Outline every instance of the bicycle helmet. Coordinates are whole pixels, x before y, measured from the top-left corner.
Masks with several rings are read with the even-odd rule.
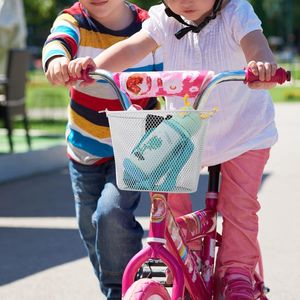
[[[189,24],[183,20],[183,18],[179,15],[175,13],[169,8],[165,2],[166,1],[161,1],[166,5],[165,12],[168,17],[172,17],[176,19],[177,21],[186,26],[177,32],[175,35],[177,39],[181,39],[184,35],[191,31],[195,33],[199,33],[210,21],[216,18],[217,14],[221,9],[223,0],[215,0],[211,14],[204,19],[200,24],[196,26]]]

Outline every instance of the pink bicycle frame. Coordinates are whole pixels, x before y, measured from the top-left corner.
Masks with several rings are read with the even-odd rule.
[[[123,276],[122,287],[122,295],[124,296],[128,288],[133,284],[136,274],[143,263],[150,259],[161,259],[171,271],[174,277],[171,300],[184,299],[185,287],[192,299],[207,300],[212,299],[214,287],[213,281],[213,277],[215,265],[215,254],[216,244],[221,242],[221,237],[217,233],[217,213],[216,208],[218,197],[219,180],[220,166],[213,166],[209,168],[209,186],[206,195],[206,208],[181,217],[175,220],[168,207],[167,200],[167,194],[163,193],[157,193],[151,194],[151,205],[150,228],[148,242],[148,246],[135,255],[126,268]],[[205,103],[211,90],[218,84],[224,81],[237,80],[247,82],[251,82],[258,79],[248,70],[240,70],[242,71],[226,72],[218,74],[208,80],[203,80],[202,84],[203,88],[199,90],[194,103],[194,108],[198,110],[200,103]],[[198,267],[192,254],[187,246],[188,240],[198,239],[203,238],[201,260],[202,261],[201,272],[198,271]],[[255,294],[262,299],[267,299],[264,294],[264,284],[261,276],[257,273],[255,276],[256,281],[255,288]],[[270,80],[281,84],[290,78],[290,73],[278,68],[275,76]],[[161,92],[167,90],[162,88],[163,84],[157,84],[155,88]],[[193,229],[193,236],[189,236],[190,232],[188,229],[191,225]],[[151,92],[152,85],[147,83],[148,92]],[[144,75],[140,77],[146,82],[148,77]],[[123,85],[125,94],[129,85]],[[187,228],[185,237],[182,232],[183,228]],[[169,252],[164,246],[167,241]],[[262,263],[260,262],[259,266],[262,274]]]
[[[214,283],[215,253],[216,246],[221,243],[221,237],[217,232],[217,213],[216,208],[218,196],[220,165],[209,167],[209,183],[206,195],[206,205],[205,209],[180,217],[175,220],[168,206],[166,193],[151,193],[151,209],[148,245],[133,257],[125,269],[122,282],[122,297],[135,280],[136,275],[143,264],[150,259],[161,259],[173,274],[173,285],[171,299],[183,299],[186,291],[192,299],[207,300],[212,299]],[[112,74],[104,70],[98,70],[94,71],[86,70],[81,79],[88,81],[94,80],[89,77],[95,75],[108,81],[114,89],[125,111],[132,105],[126,94],[131,93],[136,93],[137,98],[141,97],[154,96],[158,93],[166,93],[163,95],[183,95],[183,90],[177,91],[173,86],[173,82],[169,80],[173,75],[184,76],[178,72],[162,72],[144,73],[124,74],[128,80],[124,83],[121,79],[123,73]],[[197,96],[193,105],[196,110],[200,104],[205,103],[211,90],[218,84],[224,81],[237,80],[247,82],[258,80],[249,70],[239,70],[220,73],[213,76],[209,73],[196,73],[188,76],[189,90],[193,89],[195,84],[199,84],[199,88],[196,92]],[[186,243],[195,239],[202,239],[201,262],[201,270],[197,270],[199,266]],[[266,299],[262,276],[256,273],[255,295],[261,299]],[[280,84],[290,80],[290,73],[280,68],[271,80]],[[262,266],[260,262],[259,268],[262,275]],[[193,234],[191,234],[190,228],[193,228]],[[135,84],[138,79],[139,85]],[[116,80],[119,86],[115,84]],[[172,86],[168,85],[170,81]],[[163,245],[167,244],[167,248]]]
[[[148,246],[143,249],[132,258],[124,271],[122,285],[122,296],[124,296],[129,287],[133,284],[136,275],[143,264],[151,259],[161,259],[172,273],[174,278],[171,299],[183,299],[186,292],[187,291],[191,299],[200,300],[209,300],[213,298],[214,288],[215,250],[221,243],[221,237],[217,232],[217,209],[220,165],[208,167],[209,175],[208,189],[205,200],[205,209],[196,211],[184,216],[179,217],[175,220],[168,206],[166,193],[150,193],[151,207],[149,233],[147,241]],[[262,261],[260,259],[258,267],[260,271],[255,273],[254,277],[255,281],[255,292],[256,298],[268,300],[264,293],[268,290],[264,287],[263,276]],[[191,241],[203,238],[202,242],[201,257],[201,272],[187,244]],[[166,250],[165,244],[168,245]]]
[[[175,220],[167,204],[167,194],[163,193],[151,193],[151,207],[150,224],[148,241],[148,246],[135,255],[126,267],[123,277],[122,286],[123,296],[134,281],[136,274],[143,263],[150,259],[161,259],[168,266],[174,277],[171,299],[182,299],[186,288],[192,299],[211,299],[213,288],[213,276],[215,253],[215,243],[219,238],[216,231],[217,217],[216,205],[217,203],[218,193],[214,191],[210,191],[206,193],[206,208],[178,218]],[[202,276],[198,270],[198,266],[186,243],[190,240],[196,239],[204,237],[201,258],[204,263],[202,267]],[[211,169],[215,172],[210,172],[209,190],[217,189],[219,172],[219,165]],[[188,236],[184,236],[182,229],[187,228],[193,225],[193,237],[187,229]],[[167,241],[169,252],[164,246]]]

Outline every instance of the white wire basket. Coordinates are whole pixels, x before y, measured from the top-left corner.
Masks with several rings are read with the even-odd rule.
[[[190,193],[196,191],[199,179],[200,169],[206,131],[210,116],[210,112],[202,112],[193,110],[183,111],[130,110],[128,111],[107,111],[112,139],[116,166],[117,185],[121,190],[136,191],[152,191],[174,193]]]

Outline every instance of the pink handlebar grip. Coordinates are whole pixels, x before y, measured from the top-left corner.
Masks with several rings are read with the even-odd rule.
[[[276,71],[275,75],[271,77],[271,80],[267,82],[275,82],[281,84],[282,84],[287,81],[290,81],[291,79],[291,72],[289,71],[287,71],[282,68],[278,68]],[[245,78],[244,83],[249,83],[257,81],[259,81],[259,77],[253,74],[250,68],[248,68],[245,70],[246,74]]]
[[[80,80],[82,80],[86,82],[93,82],[94,80],[91,76],[90,78],[89,72],[93,71],[93,68],[89,67],[88,68],[82,71]]]
[[[68,82],[74,81],[81,80],[88,83],[94,82],[94,80],[91,76],[90,78],[89,72],[93,71],[93,68],[89,67],[85,68],[87,69],[81,71],[81,76],[78,78],[70,77],[69,81]]]

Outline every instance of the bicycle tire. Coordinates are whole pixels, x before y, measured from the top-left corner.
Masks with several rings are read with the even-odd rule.
[[[168,292],[164,286],[158,282],[152,279],[147,278],[143,278],[138,280],[133,283],[127,291],[122,299],[123,300],[169,300],[170,296]]]

